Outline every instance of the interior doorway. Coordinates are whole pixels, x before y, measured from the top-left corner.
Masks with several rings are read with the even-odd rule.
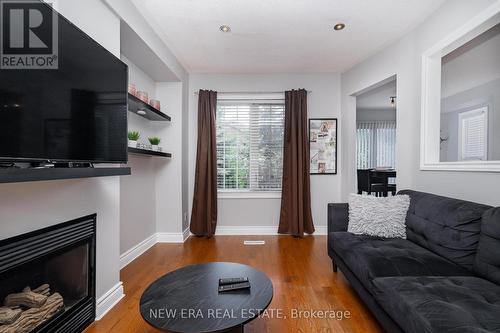
[[[386,196],[396,193],[396,139],[397,119],[396,115],[397,109],[397,86],[396,77],[394,76],[375,85],[356,95],[356,162],[357,190],[360,195],[364,193],[379,196]]]

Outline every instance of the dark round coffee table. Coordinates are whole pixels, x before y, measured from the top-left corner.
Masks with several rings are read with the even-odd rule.
[[[236,263],[216,262],[188,266],[168,273],[151,284],[142,295],[140,302],[140,311],[143,318],[150,324],[158,329],[176,332],[243,332],[243,325],[256,318],[260,312],[267,308],[273,298],[273,286],[271,280],[263,273],[249,266]],[[251,285],[251,289],[218,293],[218,278],[230,278],[232,277],[248,277]]]

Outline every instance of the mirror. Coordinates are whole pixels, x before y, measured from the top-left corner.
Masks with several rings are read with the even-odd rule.
[[[487,8],[470,19],[422,53],[421,133],[420,140],[421,151],[420,160],[420,170],[500,172],[500,1],[496,1]]]
[[[500,24],[497,24],[461,46],[446,54],[441,59],[441,103],[440,126],[440,162],[469,161],[485,161],[500,160]]]

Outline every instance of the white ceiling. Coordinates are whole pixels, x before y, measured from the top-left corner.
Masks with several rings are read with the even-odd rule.
[[[132,0],[136,6],[157,31],[188,71],[192,73],[264,73],[343,72],[381,49],[413,29],[442,4],[445,0]],[[333,25],[338,22],[344,22],[347,26],[345,30],[339,32],[333,31]],[[224,24],[230,25],[232,32],[223,34],[218,28]]]
[[[359,110],[394,110],[390,102],[390,97],[396,96],[396,79],[375,88],[369,90],[357,96],[356,101],[356,108]]]

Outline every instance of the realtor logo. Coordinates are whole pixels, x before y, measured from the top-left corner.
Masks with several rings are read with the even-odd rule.
[[[57,24],[58,16],[53,10],[50,4],[37,1],[25,0],[0,0],[0,69],[58,69],[58,28]]]

